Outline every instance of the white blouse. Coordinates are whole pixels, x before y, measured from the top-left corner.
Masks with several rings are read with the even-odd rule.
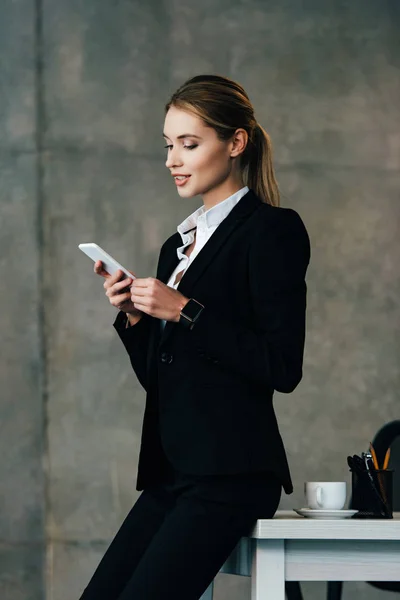
[[[184,274],[218,226],[240,200],[249,190],[246,185],[231,196],[207,210],[202,206],[189,216],[176,228],[182,239],[183,245],[177,248],[177,253],[179,262],[170,277],[167,283],[168,286],[176,289],[181,278],[175,283],[176,275],[182,271]],[[183,251],[194,242],[196,228],[197,230],[196,243],[189,257]],[[160,320],[162,330],[165,326],[166,320]]]

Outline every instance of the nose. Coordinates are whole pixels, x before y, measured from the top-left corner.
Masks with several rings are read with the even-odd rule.
[[[170,169],[174,167],[179,167],[183,164],[181,159],[179,155],[179,151],[176,149],[171,148],[168,152],[168,154],[167,159],[165,163],[166,167]]]

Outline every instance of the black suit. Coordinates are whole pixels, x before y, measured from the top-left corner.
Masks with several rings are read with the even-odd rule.
[[[193,330],[189,331],[180,323],[167,322],[161,335],[160,320],[146,315],[134,326],[126,329],[126,316],[120,312],[114,324],[129,354],[134,371],[147,393],[137,486],[143,492],[128,514],[83,593],[81,600],[198,600],[241,538],[249,532],[258,518],[272,518],[279,504],[282,483],[289,494],[292,490],[289,471],[272,404],[273,390],[291,392],[301,379],[305,324],[306,288],[304,278],[309,259],[309,240],[303,224],[296,212],[265,205],[249,190],[220,224],[182,277],[178,288],[185,296],[194,298],[206,306]],[[166,284],[178,261],[176,249],[182,242],[177,232],[167,240],[161,250],[156,277]]]
[[[161,335],[160,320],[145,314],[139,323],[127,329],[125,313],[119,313],[114,325],[129,354],[134,371],[147,393],[136,489],[141,490],[160,481],[165,471],[165,454],[175,470],[196,475],[228,474],[271,471],[280,479],[287,494],[293,490],[288,466],[272,403],[274,390],[290,393],[301,380],[305,329],[306,289],[305,276],[310,254],[309,238],[302,221],[294,210],[274,207],[263,203],[250,189],[220,224],[184,274],[177,288],[184,296],[198,300],[205,308],[193,330],[187,330],[181,323],[167,322]],[[156,277],[166,284],[178,261],[176,249],[182,244],[180,233],[175,233],[162,245]]]

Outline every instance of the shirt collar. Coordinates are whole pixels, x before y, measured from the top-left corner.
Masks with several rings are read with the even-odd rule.
[[[239,201],[249,190],[248,186],[245,186],[226,199],[206,211],[204,205],[199,208],[178,225],[177,230],[182,236],[195,227],[201,227],[206,229],[218,226],[230,212]]]

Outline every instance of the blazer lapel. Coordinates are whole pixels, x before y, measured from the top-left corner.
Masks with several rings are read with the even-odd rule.
[[[200,251],[182,277],[177,288],[183,295],[190,298],[194,285],[201,276],[232,232],[263,202],[250,189],[239,201],[220,224]],[[179,233],[176,233],[176,243],[160,263],[157,278],[166,284],[169,278],[179,261],[176,250],[183,243]],[[167,321],[161,336],[160,343],[165,342],[176,324],[171,321]]]
[[[171,248],[165,255],[162,260],[160,260],[156,277],[166,285],[168,281],[171,274],[177,265],[179,261],[177,254],[177,248],[182,245],[182,239],[179,233],[174,233],[174,245],[171,241]]]

